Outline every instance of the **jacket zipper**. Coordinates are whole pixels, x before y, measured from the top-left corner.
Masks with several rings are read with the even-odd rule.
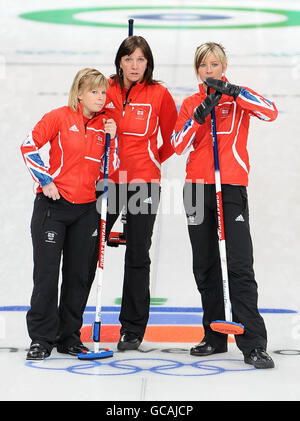
[[[130,87],[127,92],[125,98],[125,100],[123,104],[123,118],[125,114],[125,108],[127,104],[131,104],[129,103],[133,100],[131,99],[128,101],[127,102],[129,94],[131,90],[133,87],[134,86],[136,85],[135,81]]]
[[[92,121],[95,118],[102,114],[105,114],[105,111],[101,111],[103,112],[98,112],[100,113],[96,114],[84,124],[85,138],[87,138],[87,133],[86,135],[87,127],[88,123]]]

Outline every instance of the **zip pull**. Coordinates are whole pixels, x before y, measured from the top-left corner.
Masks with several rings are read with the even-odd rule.
[[[127,104],[130,105],[130,103],[132,100],[133,99],[129,99],[129,101],[127,101],[125,100],[123,104],[123,117],[125,114],[125,108]]]
[[[135,87],[136,83],[134,82],[130,87],[127,92],[125,98],[125,99],[123,103],[123,117],[125,114],[125,108],[127,104],[131,104],[129,103],[133,100],[131,99],[130,98],[128,102],[127,100],[130,92],[134,85]]]
[[[90,122],[97,117],[102,114],[105,114],[105,110],[103,111],[101,111],[97,113],[95,112],[93,116],[87,120],[84,124],[85,137],[87,138],[87,127]]]

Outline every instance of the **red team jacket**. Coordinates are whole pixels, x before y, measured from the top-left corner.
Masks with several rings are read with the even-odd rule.
[[[271,121],[276,119],[278,112],[274,104],[252,90],[243,86],[236,100],[229,96],[223,94],[219,103],[215,108],[221,180],[222,184],[235,184],[247,186],[250,167],[247,149],[247,142],[250,117],[254,116],[266,121]],[[211,117],[207,117],[205,123],[201,125],[193,118],[194,109],[205,99],[206,95],[203,84],[199,84],[199,92],[185,99],[182,104],[172,137],[172,146],[177,154],[183,154],[193,146],[188,158],[186,169],[186,181],[215,184],[213,150],[211,128]]]
[[[34,180],[39,183],[37,188],[36,193],[42,192],[42,187],[53,180],[61,195],[68,201],[72,203],[88,203],[96,200],[95,189],[95,182],[102,178],[100,171],[103,171],[103,164],[105,145],[105,138],[103,118],[108,119],[107,111],[97,113],[96,116],[84,123],[81,104],[80,103],[77,113],[67,106],[55,109],[44,115],[29,134],[21,146],[21,151],[25,162]],[[116,170],[119,164],[117,152],[117,139],[111,140],[110,173]],[[49,169],[42,160],[39,151],[48,141],[50,143],[49,158]]]
[[[120,85],[113,80],[109,79],[110,86],[107,92],[107,96],[106,109],[109,109],[118,126],[119,151],[120,165],[119,169],[114,174],[112,178],[116,183],[129,183],[135,180],[146,182],[160,182],[161,176],[161,163],[170,157],[174,152],[171,143],[171,137],[177,117],[177,110],[173,99],[168,90],[160,84],[149,85],[144,82],[134,85],[129,89],[125,89],[121,91]],[[159,128],[162,136],[162,145],[158,147],[158,140]]]

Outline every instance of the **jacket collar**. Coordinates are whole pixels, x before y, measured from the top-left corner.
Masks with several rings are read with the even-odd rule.
[[[146,86],[146,82],[145,80],[143,81],[135,84],[128,88],[123,88],[122,92],[127,91],[130,89],[141,89]],[[121,88],[119,83],[115,80],[111,78],[109,78],[109,84],[112,88],[114,85],[114,87],[120,91],[121,91]]]
[[[131,86],[131,87],[127,88],[125,89],[129,89],[132,88],[131,89],[135,87],[138,89],[142,89],[146,84],[145,79],[144,81],[137,83],[136,83],[132,85]]]

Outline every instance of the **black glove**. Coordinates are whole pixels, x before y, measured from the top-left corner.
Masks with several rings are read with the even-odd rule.
[[[211,95],[207,96],[203,102],[196,108],[195,108],[193,116],[198,123],[202,124],[204,123],[206,118],[210,113],[213,108],[218,104],[221,98],[222,94],[221,92],[215,91],[211,94]]]
[[[235,100],[239,94],[241,90],[241,87],[228,83],[228,82],[213,78],[207,78],[204,83],[209,87],[215,89],[215,90],[227,95],[232,96]]]

